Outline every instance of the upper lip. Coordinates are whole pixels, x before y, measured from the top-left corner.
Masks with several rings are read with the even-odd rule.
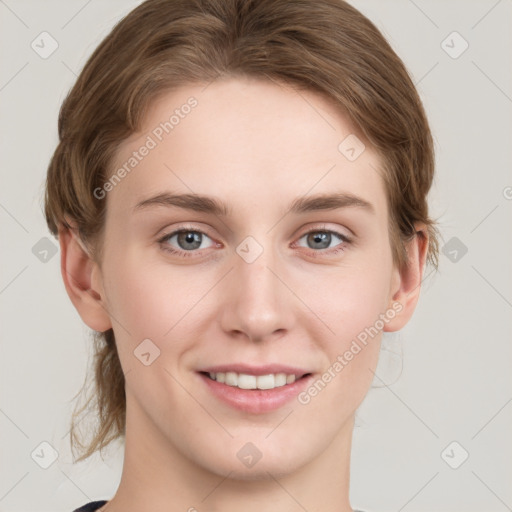
[[[299,367],[293,367],[288,365],[276,364],[269,364],[256,366],[244,363],[236,363],[232,364],[227,364],[211,366],[200,369],[199,372],[212,373],[225,373],[230,372],[248,374],[257,376],[282,373],[289,375],[294,375],[299,378],[311,372]]]

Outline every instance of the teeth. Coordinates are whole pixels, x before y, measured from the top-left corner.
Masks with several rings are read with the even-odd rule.
[[[283,373],[280,373],[275,375],[275,385],[278,386],[283,386],[287,384],[287,375]],[[291,375],[289,376],[294,378],[295,381],[295,376],[293,375]],[[292,383],[293,381],[289,382]]]
[[[238,374],[234,372],[227,372],[225,375],[225,384],[231,386],[237,387],[238,385]]]
[[[259,376],[257,376],[257,388],[260,389],[272,389],[275,387],[281,387],[276,384],[276,378],[273,374]]]
[[[263,390],[272,389],[294,383],[296,379],[295,375],[292,374],[288,375],[284,373],[262,375],[258,376],[233,372],[219,372],[215,373],[211,372],[209,374],[210,378],[226,385],[250,390],[259,389]]]
[[[256,389],[257,387],[257,377],[253,375],[242,374],[238,374],[238,380],[237,384],[239,388],[244,389]]]

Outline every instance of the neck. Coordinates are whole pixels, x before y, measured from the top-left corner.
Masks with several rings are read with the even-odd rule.
[[[127,403],[125,453],[121,482],[115,496],[100,510],[108,512],[133,512],[143,510],[155,512],[202,512],[207,510],[213,512],[257,512],[271,508],[273,512],[321,511],[326,512],[352,512],[349,501],[349,473],[353,418],[347,422],[331,444],[321,453],[298,470],[291,473],[279,475],[267,472],[257,480],[243,480],[230,478],[229,473],[225,475],[216,474],[193,462],[158,431],[140,409],[134,411],[136,405]]]

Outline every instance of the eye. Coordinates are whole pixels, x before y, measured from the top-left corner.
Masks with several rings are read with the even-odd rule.
[[[346,245],[352,241],[346,236],[333,230],[321,230],[317,229],[315,230],[311,230],[300,237],[299,242],[304,239],[306,244],[305,246],[298,243],[299,246],[315,250],[315,252],[324,251],[329,253],[333,252],[334,253],[345,249]]]
[[[198,252],[198,250],[210,247],[212,244],[208,245],[208,241],[215,243],[208,235],[201,231],[194,229],[180,229],[166,235],[159,239],[159,242],[163,250],[179,256],[186,257],[194,256],[192,253]]]

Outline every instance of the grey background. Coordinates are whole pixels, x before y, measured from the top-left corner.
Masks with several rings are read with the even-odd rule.
[[[512,115],[512,2],[508,0],[355,0],[351,2],[377,24],[409,68],[424,101],[436,140],[438,172],[430,200],[433,214],[439,220],[444,240],[439,273],[426,276],[418,309],[410,324],[400,334],[388,336],[372,389],[358,412],[352,455],[351,499],[353,507],[367,511],[512,511],[512,383],[511,376],[512,246],[510,223],[512,206]],[[91,500],[112,498],[119,482],[122,465],[122,445],[114,446],[105,462],[98,456],[72,466],[68,430],[73,397],[81,387],[91,351],[88,331],[70,303],[61,281],[56,243],[48,232],[41,211],[43,185],[48,162],[57,142],[57,110],[87,58],[116,21],[140,2],[131,0],[80,0],[56,1],[0,0],[0,174],[0,218],[2,246],[0,272],[1,345],[0,350],[0,511],[69,511]],[[30,45],[45,30],[59,43],[56,51],[44,60]],[[44,441],[58,451],[58,459],[45,470],[35,461]],[[456,469],[458,465],[467,451],[469,458]],[[402,364],[396,353],[402,350]]]

